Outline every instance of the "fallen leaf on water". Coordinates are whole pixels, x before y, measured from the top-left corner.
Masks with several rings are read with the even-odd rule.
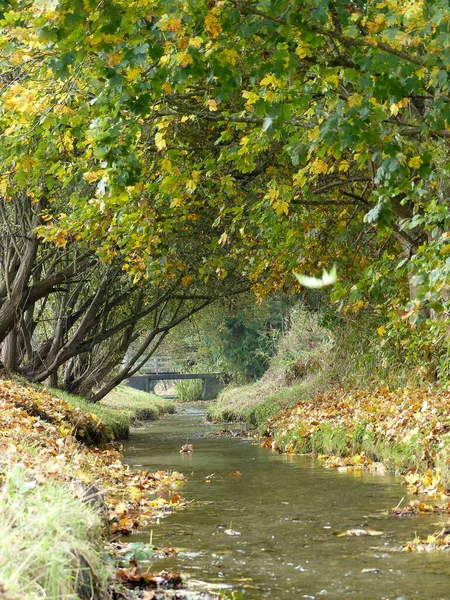
[[[362,569],[361,573],[369,573],[376,574],[381,572],[381,570],[377,568],[366,568]]]
[[[187,443],[180,449],[180,453],[192,453],[194,449],[193,445]]]
[[[352,536],[376,536],[383,535],[383,531],[378,531],[371,529],[350,529],[346,531],[338,534],[337,533],[337,537]]]
[[[240,471],[236,471],[234,472],[230,472],[229,475],[231,477],[242,477],[242,473]]]
[[[224,529],[224,533],[231,536],[239,536],[242,534],[238,531],[230,529],[226,529],[225,531]]]

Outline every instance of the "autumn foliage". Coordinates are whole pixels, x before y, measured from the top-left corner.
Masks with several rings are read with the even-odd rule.
[[[39,485],[49,481],[62,482],[72,490],[75,496],[99,503],[104,510],[107,528],[111,534],[128,534],[151,522],[154,518],[164,515],[182,502],[180,496],[174,491],[185,478],[179,473],[132,471],[122,461],[120,446],[110,445],[99,447],[85,444],[82,440],[100,433],[104,425],[96,415],[83,413],[66,402],[50,394],[24,387],[10,380],[0,380],[0,477],[16,463],[23,465],[27,476]]]
[[[383,388],[373,391],[364,390],[352,392],[336,390],[299,403],[271,421],[269,425],[269,430],[279,446],[286,452],[313,452],[320,454],[325,466],[347,469],[391,469],[403,473],[405,482],[414,493],[444,494],[450,490],[448,475],[449,458],[445,436],[450,430],[450,394],[419,390],[398,390],[394,392]]]

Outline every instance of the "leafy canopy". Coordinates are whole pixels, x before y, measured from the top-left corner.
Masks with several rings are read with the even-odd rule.
[[[419,321],[424,310],[448,311],[450,247],[448,235],[449,50],[450,46],[448,0],[423,0],[364,2],[359,0],[247,1],[230,0],[173,2],[160,0],[113,1],[71,0],[64,3],[7,3],[1,16],[2,110],[0,115],[2,172],[0,188],[4,199],[20,190],[47,203],[42,236],[63,245],[75,237],[90,242],[105,262],[124,256],[124,267],[134,278],[172,276],[224,278],[237,267],[249,273],[259,294],[292,280],[293,271],[317,274],[337,263],[341,283],[334,297],[359,308],[391,285],[388,311],[407,304],[407,316]]]

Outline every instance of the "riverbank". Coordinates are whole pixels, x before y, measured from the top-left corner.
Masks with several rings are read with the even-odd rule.
[[[122,582],[128,579],[146,586],[155,584],[154,574],[137,573],[133,566],[134,552],[129,555],[130,563],[117,570],[117,549],[105,553],[105,542],[119,535],[127,535],[183,505],[178,490],[184,478],[180,473],[133,471],[123,464],[121,447],[110,443],[132,418],[131,409],[115,418],[114,409],[89,405],[90,412],[63,399],[42,388],[25,386],[15,381],[3,379],[0,383],[0,504],[0,597],[6,600],[32,599],[41,597],[103,600],[128,597]]]
[[[128,438],[130,427],[137,426],[143,422],[155,420],[169,414],[173,414],[176,409],[176,403],[172,400],[163,398],[151,393],[144,392],[124,385],[120,385],[109,393],[100,403],[93,404],[79,396],[69,394],[57,389],[50,389],[51,393],[79,408],[83,411],[97,415],[101,420],[109,437],[108,439],[123,440]]]
[[[211,420],[224,421],[245,421],[254,426],[263,438],[263,445],[284,452],[319,456],[325,466],[344,469],[389,471],[403,476],[406,483],[415,494],[450,495],[450,392],[403,388],[395,390],[384,388],[349,391],[342,388],[328,387],[327,391],[311,393],[311,384],[307,381],[280,391],[257,403],[253,402],[246,388],[236,388],[209,408],[208,415]]]
[[[244,420],[256,427],[262,446],[277,452],[292,454],[307,454],[318,457],[324,467],[344,471],[370,471],[382,473],[390,472],[400,475],[409,493],[422,497],[404,506],[390,507],[394,515],[403,516],[450,513],[450,391],[418,388],[401,388],[390,390],[386,387],[352,390],[329,386],[325,391],[311,393],[310,381],[306,380],[269,396],[258,403],[247,394],[247,387],[226,391],[216,406],[209,407],[209,417],[215,415],[224,420]],[[450,549],[450,536],[443,530],[421,539],[417,537],[403,546],[406,551],[442,549]],[[424,501],[425,496],[433,500]]]

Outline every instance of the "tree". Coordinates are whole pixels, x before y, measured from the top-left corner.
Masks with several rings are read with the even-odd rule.
[[[251,1],[128,2],[80,3],[73,0],[56,12],[33,2],[13,5],[3,16],[3,111],[1,116],[3,188],[6,198],[12,188],[42,204],[40,235],[61,245],[76,237],[93,247],[101,260],[111,263],[119,257],[133,279],[182,277],[204,282],[213,277],[223,279],[236,269],[249,276],[258,294],[292,283],[293,270],[311,273],[337,262],[342,285],[335,295],[354,305],[367,303],[382,285],[394,287],[387,312],[395,316],[402,306],[414,325],[440,311],[445,318],[432,320],[438,339],[445,331],[449,305],[448,180],[449,100],[448,4],[446,0],[368,3],[359,0]],[[62,195],[70,210],[55,210]]]

